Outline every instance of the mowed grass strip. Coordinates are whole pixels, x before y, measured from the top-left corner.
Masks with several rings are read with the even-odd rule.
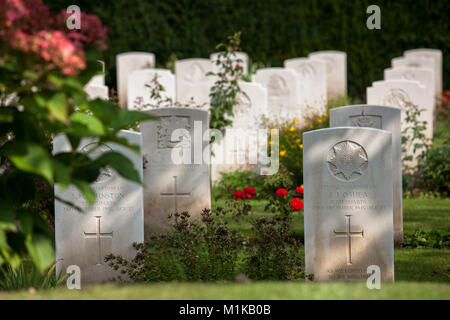
[[[0,293],[0,299],[129,299],[160,299],[164,300],[179,299],[199,300],[212,299],[216,300],[267,299],[271,300],[312,299],[362,299],[366,300],[385,299],[450,299],[450,284],[434,283],[412,282],[382,283],[380,290],[369,290],[364,283],[315,283],[293,282],[250,282],[248,283],[166,283],[131,285],[103,285],[87,286],[79,290],[70,290],[62,288],[32,293],[26,292],[8,293]]]

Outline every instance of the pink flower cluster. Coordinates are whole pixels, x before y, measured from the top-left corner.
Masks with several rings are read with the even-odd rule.
[[[21,0],[0,0],[0,8],[3,8],[0,12],[0,26],[2,31],[13,28],[16,25],[28,15],[29,15],[29,11]]]
[[[77,46],[66,37],[62,31],[50,31],[44,30],[34,34],[30,35],[20,31],[13,32],[9,42],[12,48],[27,53],[33,53],[39,56],[46,61],[49,69],[52,69],[56,67],[60,68],[63,74],[68,75],[73,75],[78,73],[78,71],[86,67],[84,52],[81,47]]]
[[[67,37],[74,42],[83,45],[83,44],[95,46],[97,50],[102,51],[106,50],[107,48],[106,42],[107,38],[107,33],[108,29],[102,25],[101,21],[96,15],[92,15],[81,12],[81,16],[80,20],[81,24],[81,30],[70,30],[66,28],[66,20],[70,15],[64,10],[55,17],[55,26],[59,29],[63,30],[67,30]]]
[[[81,30],[69,30],[66,25],[67,13],[63,11],[52,19],[48,8],[39,0],[0,0],[0,37],[15,50],[38,57],[44,60],[47,68],[51,69],[58,68],[66,75],[75,75],[86,66],[83,45],[92,45],[101,51],[106,49],[107,28],[103,26],[98,16],[81,13]]]

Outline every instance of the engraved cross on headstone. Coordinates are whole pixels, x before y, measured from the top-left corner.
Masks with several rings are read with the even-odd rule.
[[[333,230],[335,237],[343,237],[347,238],[347,264],[350,265],[352,264],[352,250],[351,246],[352,242],[352,237],[359,237],[363,238],[364,236],[364,230],[358,231],[352,231],[351,228],[351,215],[347,215],[345,216],[346,220],[346,231],[337,231]]]
[[[174,205],[174,213],[178,212],[178,197],[187,197],[191,195],[191,193],[189,192],[178,192],[177,185],[177,176],[173,176],[173,192],[164,192],[159,194],[162,196],[171,196],[173,197]]]
[[[100,222],[101,216],[95,216],[96,220],[96,232],[94,233],[90,233],[84,232],[85,238],[86,239],[95,239],[97,240],[98,248],[98,260],[97,265],[101,265],[102,260],[101,239],[104,238],[112,238],[113,236],[113,232],[106,233],[102,233],[101,230]]]

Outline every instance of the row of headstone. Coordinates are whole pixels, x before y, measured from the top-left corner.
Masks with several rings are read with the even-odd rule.
[[[393,280],[393,241],[401,242],[402,234],[399,108],[381,106],[359,105],[334,109],[330,115],[331,128],[304,133],[305,236],[306,272],[316,280],[362,280],[367,274],[367,266],[379,266],[383,281]],[[81,207],[86,211],[81,213],[64,203],[56,200],[55,209],[55,223],[58,272],[64,272],[69,265],[76,265],[80,267],[83,282],[107,281],[119,274],[104,264],[105,255],[111,253],[131,259],[135,253],[132,242],[141,242],[168,224],[167,215],[171,213],[187,211],[196,216],[205,208],[210,208],[209,151],[207,147],[210,139],[204,137],[208,126],[207,112],[199,109],[171,107],[146,111],[160,118],[141,123],[141,133],[124,131],[120,134],[131,143],[141,147],[142,154],[137,154],[115,143],[102,144],[95,152],[90,151],[97,146],[94,140],[86,139],[81,142],[79,150],[95,158],[111,150],[121,152],[131,159],[143,180],[143,186],[123,179],[111,168],[104,169],[92,186],[98,195],[94,206],[88,206],[78,190],[72,187],[63,191],[56,185],[55,192],[58,197]],[[64,136],[57,136],[54,140],[54,153],[70,151],[70,144]],[[184,160],[179,164],[174,159],[174,154]],[[196,146],[200,136],[202,143]]]
[[[298,58],[285,61],[284,68],[268,68],[259,70],[255,76],[253,81],[260,83],[268,90],[269,106],[269,112],[273,111],[278,116],[295,117],[309,109],[316,113],[324,110],[327,99],[335,99],[340,96],[345,96],[347,92],[346,57],[345,52],[331,51],[312,52],[307,58]],[[170,74],[168,70],[158,69],[152,69],[154,64],[154,55],[147,53],[131,52],[117,55],[117,83],[120,105],[131,109],[137,107],[142,109],[142,105],[151,105],[149,89],[141,82],[145,80],[147,85],[156,73],[165,88],[167,97],[177,102],[181,105],[189,105],[194,101],[196,105],[208,107],[210,87],[214,84],[215,78],[205,75],[209,72],[216,72],[220,71],[216,63],[219,53],[212,53],[209,59],[198,58],[178,60],[175,64],[175,75]],[[236,52],[236,58],[240,61],[244,74],[248,74],[248,55],[242,52]],[[148,68],[146,76],[136,71]],[[284,69],[290,69],[293,73]],[[139,74],[133,75],[133,71]],[[282,113],[278,112],[282,108]]]
[[[55,197],[64,201],[55,200],[55,227],[57,266],[57,273],[65,273],[69,266],[76,265],[81,269],[81,279],[83,283],[108,281],[120,275],[104,262],[105,256],[110,253],[129,259],[133,258],[136,252],[132,243],[141,243],[155,232],[168,226],[168,215],[177,212],[187,211],[193,216],[199,216],[204,208],[211,208],[210,197],[210,184],[209,139],[203,137],[209,128],[207,111],[190,108],[178,108],[172,107],[145,111],[159,118],[155,120],[142,122],[139,127],[141,132],[121,131],[120,136],[128,140],[130,144],[138,146],[142,152],[137,153],[115,143],[109,143],[98,145],[94,139],[85,139],[80,142],[79,152],[89,152],[94,159],[107,152],[112,151],[120,152],[130,159],[143,182],[143,186],[120,177],[112,168],[104,168],[95,182],[91,185],[97,196],[95,203],[90,207],[79,191],[73,185],[62,191],[59,185],[55,185]],[[54,138],[54,153],[67,152],[71,151],[71,145],[65,135],[59,135]],[[73,203],[85,212],[80,212],[67,203]]]
[[[170,99],[180,105],[192,105],[203,106],[206,110],[209,103],[209,94],[211,86],[214,84],[214,78],[206,74],[210,72],[219,72],[219,67],[214,63],[218,58],[218,53],[211,54],[210,59],[197,58],[178,60],[175,64],[175,76],[169,70],[163,69],[153,69],[155,62],[155,58],[154,54],[142,52],[130,52],[120,54],[116,57],[117,73],[117,83],[119,102],[121,107],[131,109],[149,109],[151,105],[156,103],[150,98],[150,89],[148,86],[154,78],[155,74],[158,76],[158,82],[164,87],[164,91],[162,99]],[[242,52],[236,52],[235,55],[240,61],[244,74],[248,73],[248,56]]]
[[[263,85],[268,90],[269,108],[268,112],[270,117],[278,117],[282,119],[289,118],[298,118],[303,119],[309,117],[314,114],[322,114],[325,110],[328,99],[336,99],[347,94],[347,78],[346,55],[344,52],[332,51],[320,51],[311,53],[307,58],[295,58],[284,61],[284,68],[265,68],[257,70],[253,80]]]
[[[439,104],[442,97],[442,51],[435,49],[412,49],[404,52],[404,56],[392,59],[392,67],[384,71],[384,80],[375,82],[367,90],[367,104],[379,104],[398,107],[404,111],[411,104],[415,105],[422,111],[419,120],[427,123],[427,129],[425,134],[428,139],[433,138],[435,112],[436,108]],[[404,120],[405,112],[402,112],[402,129],[405,129],[407,125]]]
[[[355,105],[332,109],[330,113],[330,128],[303,133],[304,156],[303,161],[304,195],[305,201],[305,261],[307,277],[315,281],[365,281],[376,272],[382,281],[394,281],[394,242],[397,246],[403,241],[402,214],[401,149],[400,116],[400,109],[394,107],[370,105]]]

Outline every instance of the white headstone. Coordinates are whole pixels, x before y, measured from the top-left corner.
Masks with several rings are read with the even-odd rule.
[[[91,185],[97,195],[96,201],[93,206],[89,206],[76,187],[71,186],[63,192],[58,185],[55,186],[55,195],[82,208],[85,212],[80,212],[68,205],[56,200],[55,205],[55,234],[56,242],[57,274],[64,274],[70,265],[77,265],[81,270],[81,283],[94,282],[105,282],[120,275],[104,262],[104,257],[111,253],[129,259],[134,258],[136,251],[133,247],[133,242],[142,243],[144,239],[143,230],[143,193],[141,184],[128,181],[120,176],[112,169],[106,167],[100,174],[97,180]],[[95,158],[106,152],[113,150],[122,153],[131,160],[142,179],[142,157],[133,151],[115,143],[109,143],[102,145],[90,155]],[[54,138],[54,153],[70,152],[71,148],[67,138],[63,134]],[[128,131],[122,131],[118,134],[132,144],[141,147],[142,143],[140,133]],[[91,150],[97,144],[91,139],[83,139],[80,145],[80,149],[83,153]]]
[[[402,130],[407,126],[404,120],[405,110],[409,104],[415,105],[424,110],[420,115],[418,121],[426,121],[427,125],[425,136],[430,139],[433,137],[433,115],[434,105],[432,97],[427,91],[425,87],[421,85],[418,81],[404,80],[387,80],[374,82],[371,87],[367,88],[367,104],[376,105],[380,105],[397,107],[403,110],[402,115]]]
[[[258,152],[254,149],[256,142],[257,130],[263,128],[262,118],[267,115],[268,103],[267,90],[261,84],[239,81],[240,91],[237,96],[238,105],[233,108],[234,117],[232,125],[227,129],[223,140],[213,144],[214,158],[212,161],[212,180],[214,181],[220,178],[220,172],[233,172],[237,170],[258,170],[257,163],[251,163],[250,152]]]
[[[262,84],[268,90],[268,116],[271,118],[290,119],[301,116],[301,110],[299,104],[299,78],[296,72],[292,70],[283,68],[265,68],[257,70],[257,71],[253,78],[254,82]]]
[[[89,85],[84,87],[84,90],[89,100],[93,100],[97,98],[105,100],[109,100],[109,96],[108,87],[103,85]]]
[[[327,96],[327,74],[326,63],[323,61],[306,58],[295,58],[284,61],[284,67],[296,71],[299,77],[299,99],[300,107],[304,114],[321,114],[326,112]]]
[[[402,202],[402,156],[401,133],[400,118],[401,120],[401,113],[399,108],[393,107],[370,105],[353,105],[330,109],[330,127],[368,127],[385,130],[392,133],[392,158],[393,180],[393,199],[394,221],[394,243],[399,246],[403,241],[403,225]]]
[[[199,59],[189,59],[179,60],[175,62],[176,90],[176,94],[177,102],[183,105],[191,105],[190,101],[194,101],[196,105],[204,105],[203,109],[205,110],[209,109],[210,97],[209,99],[210,89],[214,82],[213,76],[207,76],[207,72],[212,72],[212,62],[208,59],[197,58]]]
[[[237,52],[234,52],[235,59],[240,61],[239,63],[243,70],[243,74],[248,74],[249,70],[248,69],[249,64],[248,60],[248,56],[245,52],[241,52],[235,51]],[[213,65],[213,71],[216,73],[220,70],[216,64],[216,63],[218,59],[219,52],[217,52],[210,55],[210,59]]]
[[[416,49],[408,50],[404,52],[404,56],[408,58],[411,57],[417,57],[430,58],[435,61],[435,66],[434,71],[436,75],[435,78],[435,89],[436,95],[439,99],[442,98],[443,82],[442,76],[443,68],[443,58],[442,51],[438,49],[428,49],[422,48],[424,49]]]
[[[157,81],[165,90],[160,92],[162,102],[167,100],[165,99],[169,99],[172,101],[171,106],[175,101],[175,77],[169,70],[163,69],[144,69],[135,71],[128,76],[128,109],[146,110],[152,107],[150,105],[157,105],[157,99],[151,99],[151,88],[154,88],[153,80],[157,77]]]
[[[416,56],[411,56],[407,57],[399,57],[392,59],[391,64],[394,69],[402,67],[408,67],[428,69],[433,72],[434,77],[435,81],[435,96],[437,93],[436,88],[438,88],[440,80],[440,75],[436,71],[437,66],[436,65],[436,61],[432,58],[428,57]]]
[[[127,52],[116,55],[117,86],[119,103],[122,108],[127,108],[128,76],[134,71],[142,69],[153,68],[155,64],[155,56],[153,53],[141,52]]]
[[[435,94],[435,80],[433,71],[429,69],[424,68],[406,67],[396,67],[398,68],[384,69],[384,80],[397,80],[401,79],[417,81],[422,85],[426,87],[427,93],[431,95],[433,99],[435,105],[436,105]]]
[[[345,52],[337,51],[318,51],[318,52],[309,53],[308,57],[315,59],[319,59],[326,62],[327,68],[327,85],[328,99],[336,99],[341,96],[347,96],[347,56]]]
[[[205,132],[209,127],[207,111],[183,107],[172,107],[148,110],[144,112],[157,116],[158,120],[141,122],[140,127],[143,136],[144,174],[144,208],[145,236],[146,240],[154,232],[168,225],[168,215],[178,212],[188,211],[191,216],[199,216],[204,208],[210,208],[210,163],[208,146],[209,138],[202,139]],[[203,150],[205,154],[202,159]]]
[[[304,149],[303,170],[305,209],[304,217],[305,241],[305,254],[306,276],[316,281],[366,281],[369,276],[368,266],[376,266],[380,268],[382,281],[394,281],[393,220],[393,182],[392,178],[391,133],[383,130],[369,128],[339,127],[310,131],[303,134],[303,143]]]

